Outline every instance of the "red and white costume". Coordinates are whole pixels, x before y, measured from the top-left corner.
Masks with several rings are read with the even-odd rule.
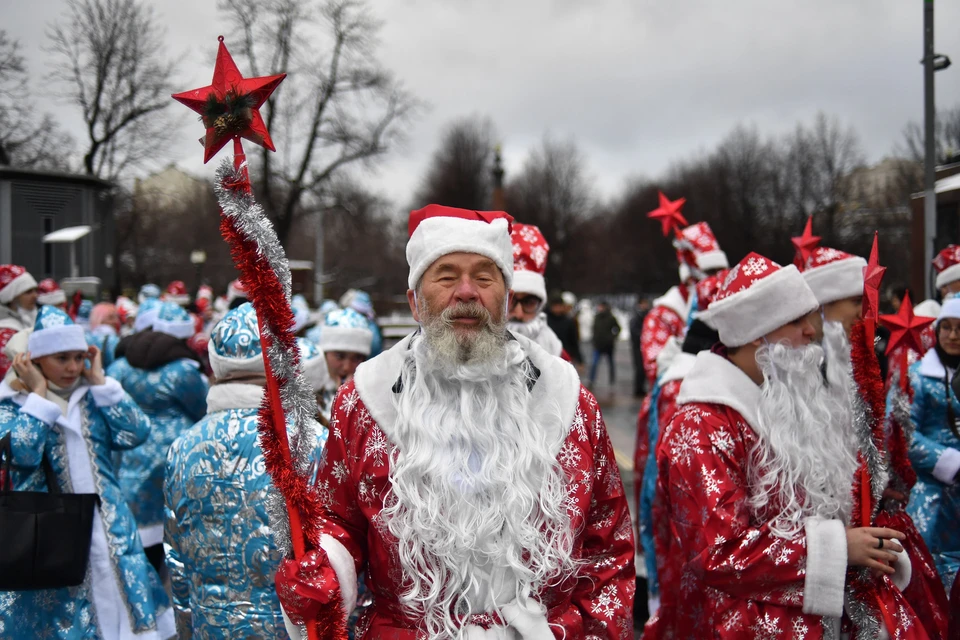
[[[523,323],[511,322],[511,331],[528,337],[552,355],[560,357],[567,361],[571,360],[564,350],[560,339],[547,323],[545,314],[540,312],[547,299],[544,275],[547,265],[550,247],[539,228],[534,225],[515,223],[511,224],[511,241],[513,249],[514,270],[513,277],[513,291],[517,294],[528,294],[536,296],[541,300],[541,306],[537,316],[533,320]]]

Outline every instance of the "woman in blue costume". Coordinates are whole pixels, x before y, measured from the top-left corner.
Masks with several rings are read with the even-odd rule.
[[[912,391],[911,420],[914,431],[910,440],[909,457],[918,477],[910,497],[907,510],[927,544],[948,593],[960,566],[960,448],[960,435],[957,424],[960,414],[960,402],[950,383],[960,367],[960,298],[954,297],[945,301],[935,326],[937,344],[909,369]]]
[[[116,381],[104,375],[100,351],[85,344],[84,331],[61,310],[45,305],[40,311],[26,353],[19,354],[0,388],[0,434],[12,433],[13,479],[16,490],[47,491],[41,461],[48,458],[63,492],[98,493],[101,503],[95,514],[86,578],[80,586],[58,589],[0,592],[0,637],[16,639],[52,638],[63,639],[165,639],[175,636],[173,613],[156,572],[146,560],[134,519],[120,491],[113,463],[113,452],[135,448],[147,438],[151,423]]]
[[[153,427],[149,438],[143,445],[123,454],[119,470],[121,487],[138,524],[142,542],[151,561],[158,570],[163,570],[163,494],[164,466],[169,448],[177,436],[205,415],[208,382],[201,371],[198,357],[185,341],[194,334],[195,324],[185,310],[174,302],[162,302],[151,330],[142,331],[124,340],[123,355],[127,364],[114,365],[107,372],[117,377],[123,387],[151,420]]]
[[[257,417],[266,381],[256,313],[249,302],[227,313],[213,329],[208,349],[215,380],[207,395],[207,415],[177,438],[168,454],[164,489],[166,561],[170,572],[178,629],[192,630],[195,638],[287,638],[273,578],[282,556],[274,545],[266,504],[271,484],[258,440]]]

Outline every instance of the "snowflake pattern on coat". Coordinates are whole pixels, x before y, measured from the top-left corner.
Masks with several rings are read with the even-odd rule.
[[[634,545],[629,512],[613,450],[595,399],[582,386],[576,422],[570,426],[557,458],[568,477],[568,508],[575,533],[574,556],[583,562],[581,570],[558,586],[533,595],[548,609],[548,620],[557,638],[632,638],[632,605],[635,588]],[[401,640],[418,638],[417,621],[408,619],[398,600],[402,579],[397,540],[391,536],[380,515],[388,490],[392,444],[371,417],[351,381],[340,388],[332,412],[342,437],[330,437],[316,481],[329,489],[321,531],[339,540],[353,556],[358,572],[366,571],[366,585],[375,601],[360,624],[363,638],[389,637]]]

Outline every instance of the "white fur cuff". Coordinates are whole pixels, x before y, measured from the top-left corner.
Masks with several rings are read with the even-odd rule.
[[[118,381],[110,377],[106,377],[104,384],[90,387],[90,392],[97,407],[109,407],[114,406],[123,400],[125,393],[122,387]]]
[[[20,409],[23,412],[39,420],[48,426],[52,426],[57,419],[61,416],[61,409],[57,404],[46,399],[34,393],[30,393]]]
[[[950,448],[946,448],[940,455],[933,469],[932,474],[943,483],[951,485],[955,483],[955,478],[960,468],[960,450]]]
[[[905,590],[910,583],[912,576],[912,564],[908,554],[905,550],[902,552],[894,552],[897,557],[897,561],[894,565],[895,573],[890,577],[894,584],[901,592]]]
[[[836,519],[826,520],[819,518],[811,518],[806,521],[805,528],[807,553],[805,578],[803,596],[803,613],[840,618],[843,613],[844,589],[847,566],[847,556],[846,533],[842,521]]]

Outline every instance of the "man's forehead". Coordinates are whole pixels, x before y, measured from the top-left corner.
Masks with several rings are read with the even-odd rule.
[[[488,257],[477,253],[461,252],[456,252],[441,256],[431,264],[428,271],[437,271],[442,269],[459,270],[490,269],[499,270],[495,262]]]

